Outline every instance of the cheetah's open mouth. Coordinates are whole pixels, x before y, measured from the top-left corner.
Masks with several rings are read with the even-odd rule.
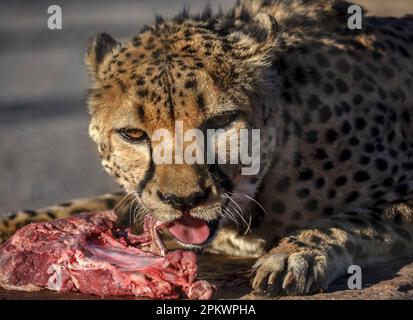
[[[204,244],[214,237],[216,233],[219,222],[219,218],[211,221],[205,221],[205,220],[193,217],[188,211],[182,213],[182,217],[172,222],[168,225],[168,229],[171,234],[180,242],[184,244],[191,245],[200,245]]]

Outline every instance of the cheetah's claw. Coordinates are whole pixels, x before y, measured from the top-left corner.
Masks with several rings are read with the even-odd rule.
[[[281,295],[300,295],[314,293],[326,290],[331,281],[336,277],[344,265],[344,261],[342,261],[333,253],[331,248],[327,245],[321,245],[305,244],[302,242],[298,241],[296,242],[286,242],[281,244],[259,259],[253,267],[255,275],[253,282],[253,289],[255,293],[274,296]]]

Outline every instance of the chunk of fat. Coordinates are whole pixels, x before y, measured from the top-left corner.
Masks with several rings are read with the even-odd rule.
[[[76,277],[74,277],[70,272],[69,275],[73,283],[77,290],[80,290],[80,285]]]
[[[130,274],[130,279],[134,285],[132,287],[132,293],[136,296],[141,296],[144,294],[151,294],[151,290],[147,284],[148,282],[144,273],[138,272],[134,272]]]
[[[68,268],[72,270],[78,271],[87,270],[92,270],[105,269],[110,268],[110,264],[106,262],[102,261],[98,261],[87,258],[81,258],[83,259],[78,259],[74,262],[68,264]]]
[[[7,261],[10,257],[10,255],[6,252],[5,252],[1,254],[0,257],[0,266],[7,262]]]
[[[171,273],[165,270],[163,273],[163,279],[165,280],[173,283],[177,281],[177,277],[176,274]]]
[[[32,284],[25,285],[19,286],[12,285],[3,283],[4,282],[0,282],[0,287],[2,287],[4,289],[9,290],[22,291],[33,292],[42,290],[43,288],[36,286]]]
[[[62,290],[62,267],[59,265],[53,264],[48,268],[47,273],[51,275],[48,280],[47,285],[46,287],[51,290],[58,291]]]

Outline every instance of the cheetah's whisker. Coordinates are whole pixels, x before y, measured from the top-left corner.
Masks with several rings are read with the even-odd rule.
[[[263,206],[255,199],[245,194],[244,195],[245,197],[258,205],[269,218],[270,216]]]
[[[125,202],[126,199],[130,196],[132,196],[132,194],[128,193],[115,205],[115,207],[111,210],[115,211],[121,204]]]

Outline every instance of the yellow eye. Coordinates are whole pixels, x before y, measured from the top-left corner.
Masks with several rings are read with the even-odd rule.
[[[117,131],[126,141],[130,142],[139,143],[144,141],[148,139],[146,132],[140,129],[128,128],[124,128]]]

